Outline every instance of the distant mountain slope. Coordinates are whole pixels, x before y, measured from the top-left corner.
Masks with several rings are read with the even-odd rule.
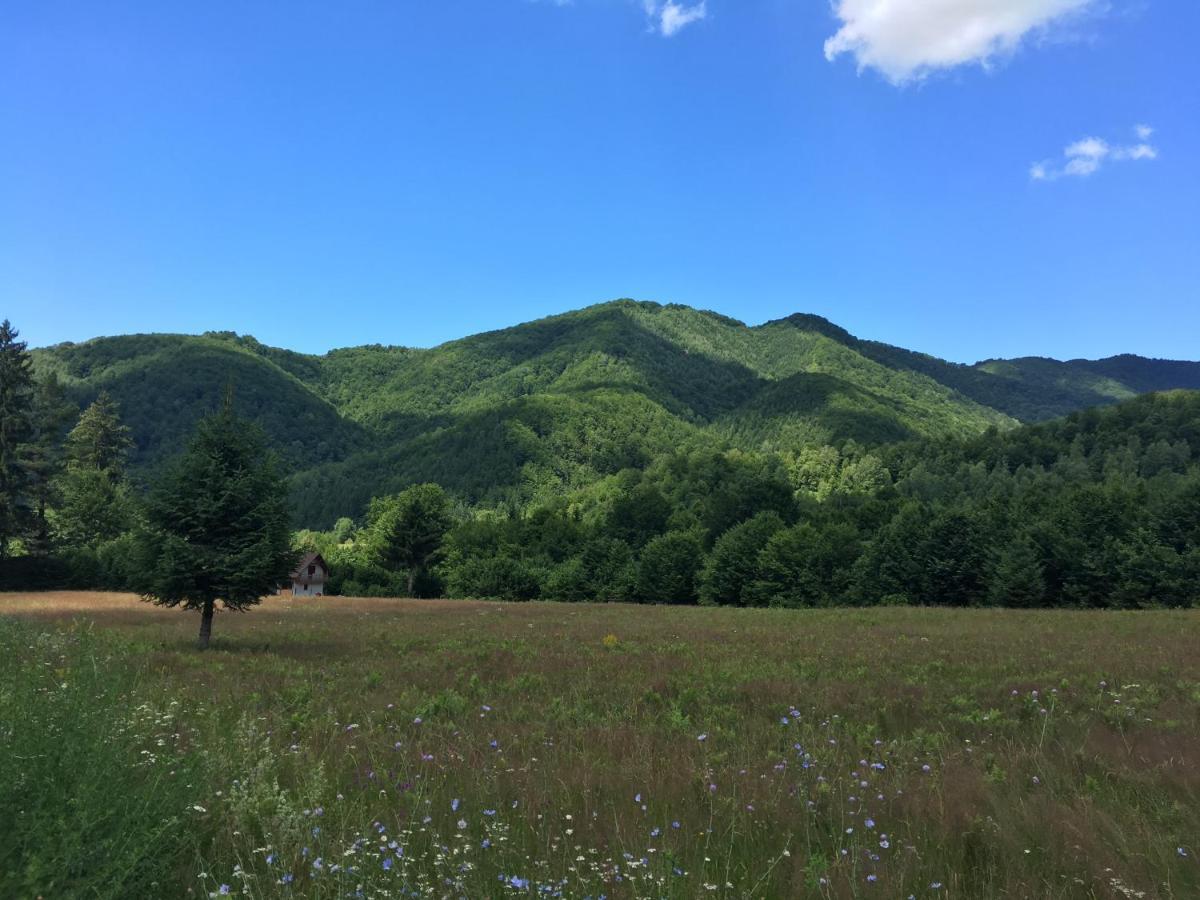
[[[758,451],[851,440],[871,446],[914,437],[966,437],[1166,388],[1200,386],[1200,364],[1121,357],[1097,361],[995,360],[969,366],[858,338],[820,317],[800,314],[752,327],[722,315],[679,306],[621,300],[465,338],[425,350],[372,345],[312,356],[274,348],[232,333],[118,336],[37,350],[34,365],[59,372],[81,403],[103,388],[117,397],[138,443],[135,467],[151,467],[179,448],[195,420],[218,403],[226,383],[233,383],[238,410],[259,420],[293,469],[297,512],[304,524],[326,524],[339,514],[358,514],[369,497],[420,480],[438,480],[470,501],[496,502],[562,493],[674,449],[729,446]]]

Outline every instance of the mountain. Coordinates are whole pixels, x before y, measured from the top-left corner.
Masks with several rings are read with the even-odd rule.
[[[915,437],[967,437],[1163,389],[1200,387],[1200,364],[1123,356],[1100,361],[989,360],[971,367],[856,337],[821,317],[800,314],[756,326],[690,307],[620,300],[450,342],[429,350],[368,345],[312,356],[274,348],[232,333],[108,337],[34,351],[37,371],[55,371],[81,404],[104,388],[117,399],[136,439],[135,471],[148,472],[181,446],[194,422],[232,386],[238,411],[259,420],[292,471],[297,519],[304,525],[327,525],[339,515],[358,515],[369,498],[423,480],[439,481],[469,503],[520,502],[557,495],[676,450],[726,447],[768,451],[852,440],[868,447]]]

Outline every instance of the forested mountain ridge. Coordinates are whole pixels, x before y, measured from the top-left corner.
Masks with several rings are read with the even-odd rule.
[[[135,473],[152,468],[177,449],[195,421],[233,385],[237,411],[260,422],[292,471],[298,523],[328,526],[339,514],[359,515],[369,498],[426,480],[440,482],[468,503],[523,503],[576,490],[623,469],[643,467],[665,452],[686,449],[784,450],[849,442],[868,447],[914,438],[968,438],[993,427],[1003,430],[1151,390],[1200,386],[1200,364],[1120,357],[1097,361],[991,360],[970,367],[856,337],[821,317],[800,314],[755,326],[689,307],[622,300],[420,349],[374,345],[337,350],[319,357],[273,348],[234,333],[108,337],[34,351],[35,369],[56,372],[73,399],[83,405],[104,389],[116,399],[137,443],[131,462]]]

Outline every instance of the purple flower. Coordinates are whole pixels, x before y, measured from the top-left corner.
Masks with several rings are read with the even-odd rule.
[[[875,822],[872,818],[867,818],[864,823],[866,828],[871,829],[875,828]]]
[[[1182,858],[1187,858],[1189,855],[1186,849],[1182,847],[1178,847],[1177,852],[1178,856]]]
[[[706,741],[708,737],[708,733],[702,733],[697,736],[697,739],[700,743]]]
[[[290,884],[294,880],[294,876],[290,873],[285,873],[280,880],[280,884],[281,883],[285,885]]]
[[[451,807],[452,811],[457,812],[459,808],[460,804],[460,800],[458,798],[454,798],[451,803]]]
[[[393,861],[391,857],[385,857],[382,861],[382,867],[384,871],[390,871],[393,866]]]
[[[866,879],[868,883],[873,883],[877,881],[877,876],[873,874],[869,874]]]
[[[231,889],[230,885],[226,884],[221,884],[218,889],[218,894],[223,895],[228,895],[231,893]]]

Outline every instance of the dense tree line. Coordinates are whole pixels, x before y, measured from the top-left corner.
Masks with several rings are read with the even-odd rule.
[[[1052,423],[985,435],[972,441],[910,442],[870,451],[852,443],[765,454],[704,450],[663,455],[641,470],[628,469],[568,496],[526,508],[460,509],[433,566],[416,586],[424,594],[521,600],[610,601],[791,607],[886,604],[1110,607],[1191,606],[1200,588],[1200,433],[1200,393],[1177,392],[1140,398],[1110,409],[1086,411]],[[402,586],[369,548],[379,540],[369,516],[361,529],[344,519],[337,533],[304,532],[299,540],[322,551],[335,568],[335,591],[392,594]]]
[[[880,444],[811,440],[761,441],[756,451],[731,449],[712,435],[695,441],[658,407],[645,406],[642,436],[619,413],[646,396],[604,388],[608,415],[587,415],[576,399],[540,396],[476,413],[499,438],[481,449],[460,419],[405,447],[427,450],[391,481],[383,458],[374,468],[378,496],[369,501],[331,482],[347,513],[366,505],[361,518],[342,517],[331,530],[296,532],[293,549],[319,549],[331,566],[335,593],[793,607],[892,604],[1118,607],[1195,604],[1200,575],[1200,393],[1159,393],[1047,423],[963,439],[923,439]],[[34,378],[25,346],[6,322],[0,331],[0,582],[14,587],[52,581],[103,587],[138,587],[139,540],[171,496],[187,495],[184,482],[162,489],[174,468],[165,464],[157,494],[131,482],[126,468],[133,443],[119,404],[102,391],[80,415],[52,370]],[[433,359],[417,363],[453,381],[455,369]],[[513,334],[509,354],[533,353],[540,339],[525,348]],[[465,465],[475,473],[467,491],[454,473]],[[521,490],[495,491],[497,482],[522,482]],[[518,448],[506,464],[497,454],[495,447]],[[305,358],[281,361],[302,371]]]

